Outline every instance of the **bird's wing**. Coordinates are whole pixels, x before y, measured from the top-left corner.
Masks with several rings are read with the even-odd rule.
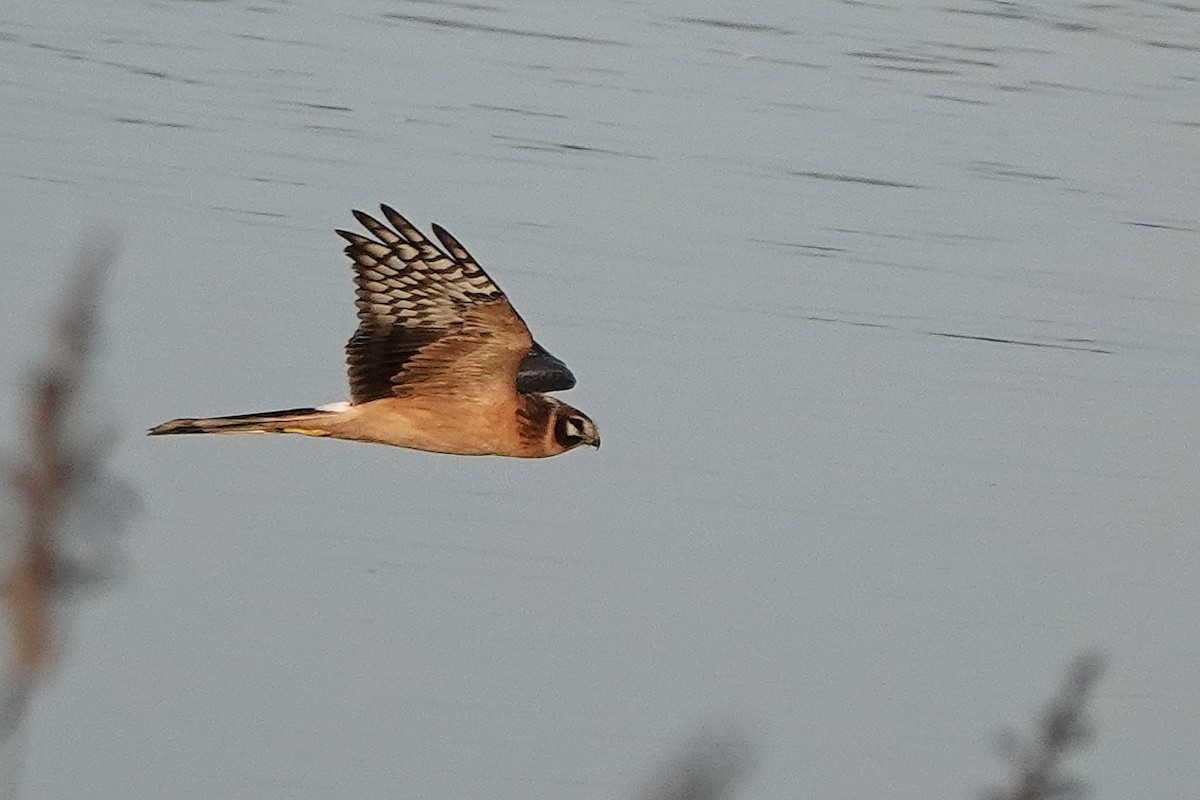
[[[531,350],[520,363],[517,376],[517,392],[522,393],[539,392],[543,393],[569,390],[576,385],[576,378],[565,364],[546,350],[534,340]]]
[[[354,264],[359,327],[346,346],[352,403],[361,403],[384,397],[420,394],[468,397],[506,397],[516,392],[518,367],[533,345],[528,329],[506,297],[459,242],[436,224],[432,228],[447,252],[443,252],[393,209],[385,205],[381,208],[391,227],[358,210],[353,215],[375,238],[340,230],[336,232],[350,243],[345,249]]]

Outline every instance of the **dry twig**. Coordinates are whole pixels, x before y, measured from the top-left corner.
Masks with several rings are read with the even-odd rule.
[[[706,731],[692,740],[664,774],[657,779],[645,796],[646,800],[721,800],[729,796],[731,788],[749,769],[753,760],[753,747],[741,737],[730,731]]]
[[[1063,761],[1090,739],[1090,727],[1085,717],[1086,707],[1093,688],[1103,671],[1103,661],[1098,655],[1087,655],[1076,659],[1059,694],[1047,707],[1035,736],[1030,740],[1022,740],[1014,731],[1006,733],[1001,743],[1014,770],[1011,786],[987,795],[987,800],[1056,800],[1069,797],[1082,797],[1086,788],[1082,782],[1066,777],[1061,770]]]
[[[104,481],[101,471],[104,449],[101,442],[82,438],[96,427],[90,420],[80,421],[79,404],[96,337],[96,313],[101,283],[116,254],[116,244],[112,237],[100,237],[78,258],[71,290],[54,326],[51,354],[33,375],[29,397],[28,441],[18,463],[11,468],[11,481],[16,497],[9,514],[8,562],[3,577],[3,596],[9,640],[8,698],[0,712],[0,736],[15,729],[28,694],[55,661],[56,602],[64,588],[73,584],[94,565],[74,564],[64,554],[62,536],[72,505],[86,499],[90,489]]]

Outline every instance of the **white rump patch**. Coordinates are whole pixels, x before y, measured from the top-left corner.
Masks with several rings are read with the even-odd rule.
[[[317,405],[316,410],[326,412],[340,412],[348,410],[351,406],[350,401],[337,401],[318,406]]]

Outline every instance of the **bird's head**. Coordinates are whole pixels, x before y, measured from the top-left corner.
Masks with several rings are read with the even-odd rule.
[[[556,401],[553,416],[553,433],[555,441],[565,451],[581,445],[590,445],[598,449],[600,445],[600,438],[594,422],[584,413],[560,401]]]

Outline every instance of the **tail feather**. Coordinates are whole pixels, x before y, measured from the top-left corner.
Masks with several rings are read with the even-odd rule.
[[[283,433],[288,432],[307,433],[311,435],[322,435],[326,433],[318,428],[307,428],[300,423],[333,416],[333,412],[312,408],[299,408],[280,411],[209,418],[183,418],[167,421],[149,430],[148,435],[223,433]]]

